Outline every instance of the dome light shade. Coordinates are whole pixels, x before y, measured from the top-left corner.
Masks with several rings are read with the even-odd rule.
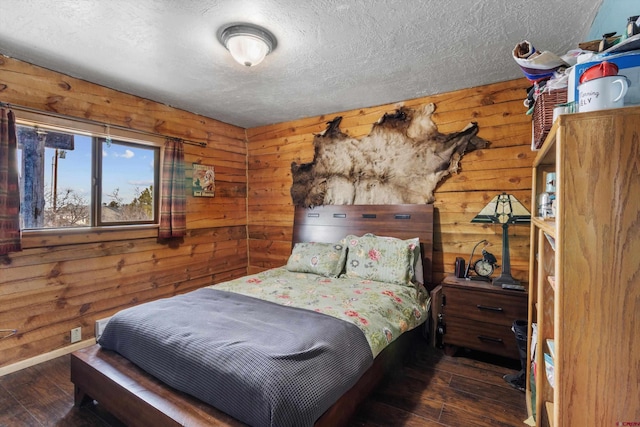
[[[221,28],[218,32],[218,39],[229,51],[234,59],[241,64],[249,67],[257,65],[264,60],[267,55],[276,48],[277,43],[275,37],[267,30],[251,24],[232,24]]]

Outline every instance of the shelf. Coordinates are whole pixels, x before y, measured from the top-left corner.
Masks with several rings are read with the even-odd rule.
[[[555,359],[555,343],[553,339],[547,339],[546,341],[547,347],[551,356]]]
[[[544,234],[552,249],[555,253],[556,247],[555,242],[555,238],[548,233],[545,232]]]
[[[547,280],[551,286],[554,291],[556,291],[556,280],[555,276],[547,276]]]
[[[525,397],[527,410],[527,413],[530,418],[533,418],[533,403],[532,403],[535,399],[534,391],[533,393],[530,389],[527,389],[525,393]]]
[[[538,152],[534,161],[534,165],[555,165],[556,163],[555,136],[560,124],[560,120],[555,120],[543,144],[540,148]]]
[[[556,234],[556,225],[555,220],[544,219],[540,217],[533,217],[531,220],[533,225],[542,230],[546,233],[550,235],[551,237],[555,238]]]
[[[550,426],[553,427],[554,425],[554,406],[553,402],[547,402],[549,401],[545,402],[545,407],[549,421]]]

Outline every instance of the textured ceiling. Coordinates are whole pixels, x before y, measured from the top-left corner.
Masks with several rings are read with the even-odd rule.
[[[525,38],[539,49],[564,54],[586,38],[602,0],[311,0],[56,0],[0,0],[0,53],[82,79],[246,128],[394,102],[521,77],[521,72],[511,57],[511,49]],[[258,66],[247,68],[235,63],[216,37],[217,28],[232,22],[251,22],[268,28],[278,39],[277,49]]]

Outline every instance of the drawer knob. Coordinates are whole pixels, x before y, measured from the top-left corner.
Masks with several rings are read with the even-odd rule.
[[[495,307],[482,305],[478,304],[477,307],[480,310],[485,310],[489,311],[502,312],[504,308],[500,307]]]

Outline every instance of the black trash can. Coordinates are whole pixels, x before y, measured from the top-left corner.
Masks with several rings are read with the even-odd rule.
[[[515,320],[512,325],[512,331],[514,332],[515,336],[521,364],[521,369],[519,373],[503,375],[503,379],[513,387],[524,392],[526,385],[526,380],[527,348],[527,342],[528,324],[526,320]]]

